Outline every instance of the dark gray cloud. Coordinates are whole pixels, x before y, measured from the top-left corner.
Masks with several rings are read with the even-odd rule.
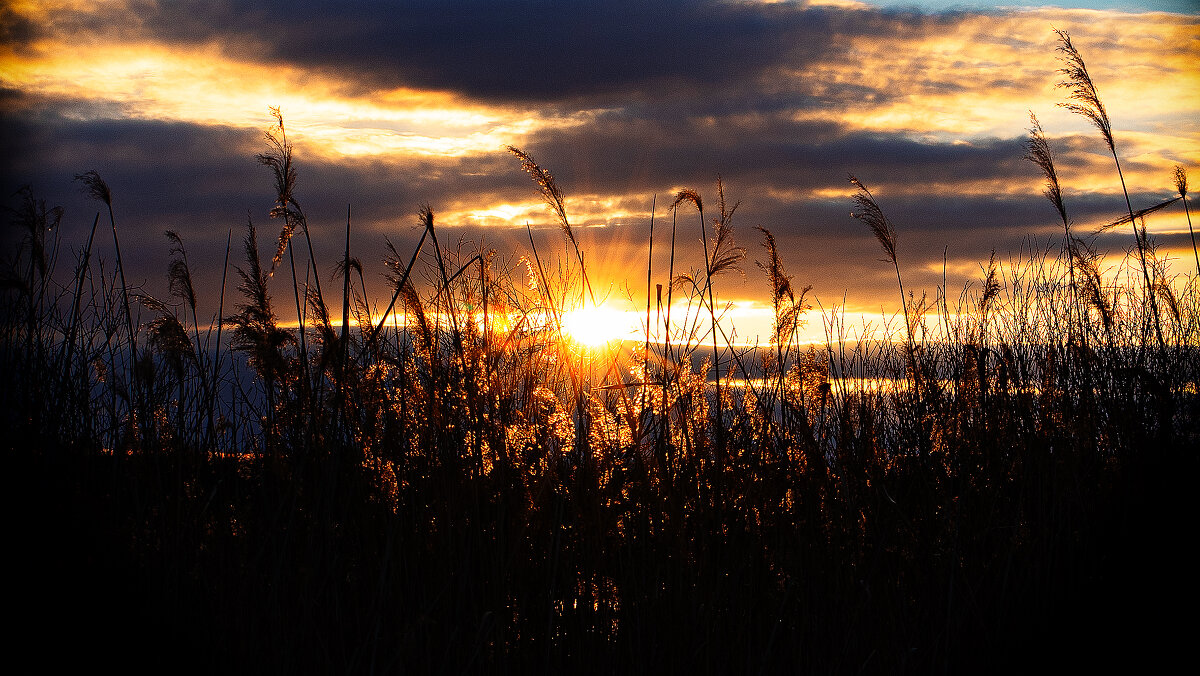
[[[338,77],[349,92],[403,86],[454,91],[477,100],[547,104],[639,100],[661,91],[728,94],[782,66],[797,66],[838,55],[849,36],[905,32],[915,35],[952,25],[954,14],[927,15],[893,10],[810,8],[790,3],[769,4],[712,0],[614,0],[418,1],[338,4],[332,12],[328,1],[302,0],[285,4],[230,0],[213,3],[134,2],[120,12],[109,7],[62,12],[37,26],[11,10],[0,15],[0,32],[15,46],[49,34],[84,39],[126,40],[137,36],[171,43],[218,44],[230,54],[253,60],[289,64]]]
[[[283,13],[269,13],[253,3],[227,3],[202,9],[164,5],[146,18],[145,29],[168,39],[215,39],[235,45],[254,45],[255,57],[297,64],[347,77],[352,87],[410,86],[452,90],[473,98],[496,101],[552,101],[581,97],[641,94],[656,88],[719,87],[755,76],[780,63],[823,55],[836,32],[829,12],[736,3],[611,1],[553,2],[527,0],[516,2],[410,2],[349,5],[339,9],[337,25],[330,25],[327,2],[291,2]]]
[[[898,189],[916,183],[949,183],[993,179],[999,185],[1037,175],[1035,166],[1022,160],[1024,139],[985,139],[969,144],[923,142],[902,136],[850,130],[833,122],[795,122],[785,115],[758,112],[751,106],[737,114],[721,117],[704,114],[649,118],[626,111],[608,114],[585,126],[538,133],[524,149],[555,170],[555,174],[586,192],[623,192],[648,183],[665,185],[711,180],[717,175],[761,189],[806,189],[844,185],[849,172],[872,184]]]

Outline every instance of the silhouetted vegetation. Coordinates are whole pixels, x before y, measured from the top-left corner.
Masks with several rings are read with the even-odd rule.
[[[584,255],[570,228],[562,190],[528,154],[512,148],[560,222],[570,255],[549,256],[533,247],[514,265],[480,245],[442,246],[432,208],[421,209],[416,251],[390,250],[391,304],[367,298],[363,264],[349,248],[335,265],[321,269],[314,257],[281,114],[263,162],[275,179],[273,217],[281,233],[264,254],[254,223],[247,223],[216,308],[198,308],[183,233],[167,233],[169,299],[138,294],[124,283],[114,205],[124,194],[91,171],[80,179],[111,221],[112,249],[96,238],[99,214],[85,243],[59,240],[61,214],[24,190],[10,222],[22,239],[5,266],[1,342],[6,514],[15,525],[7,552],[18,563],[15,641],[50,666],[67,659],[174,671],[296,673],[948,673],[1132,659],[1153,660],[1142,643],[1183,640],[1164,610],[1195,587],[1175,549],[1191,538],[1190,490],[1200,438],[1200,285],[1195,276],[1168,278],[1140,212],[1128,207],[1138,246],[1113,269],[1073,231],[1048,143],[1035,118],[1029,147],[1064,229],[1060,252],[1031,249],[1007,264],[992,258],[979,285],[918,298],[901,291],[903,327],[852,340],[839,310],[825,314],[827,343],[801,344],[809,288],[796,288],[767,229],[761,262],[776,314],[771,343],[755,350],[731,347],[719,324],[719,275],[740,267],[747,250],[734,245],[733,207],[718,187],[718,215],[706,217],[698,191],[680,191],[670,208],[672,267],[657,285],[647,271],[646,339],[584,352],[561,329],[563,312],[593,302]],[[881,243],[900,285],[905,231],[856,177],[858,213]],[[705,269],[674,271],[676,211],[690,205],[700,214]],[[1106,115],[1065,33],[1075,104],[1100,126],[1116,159]],[[279,324],[277,302],[295,309],[299,327]],[[321,279],[341,283],[341,306],[329,303]],[[666,327],[671,340],[652,339],[650,326]],[[1173,179],[1186,207],[1186,175]]]

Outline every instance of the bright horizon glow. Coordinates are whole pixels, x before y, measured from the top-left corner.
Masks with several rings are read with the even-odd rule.
[[[619,310],[603,304],[599,306],[583,307],[563,312],[562,323],[563,332],[572,340],[584,346],[597,347],[616,341],[636,339],[639,333],[645,334],[637,313]]]

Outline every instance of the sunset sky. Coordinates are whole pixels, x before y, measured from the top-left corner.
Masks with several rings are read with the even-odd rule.
[[[481,240],[509,263],[528,250],[527,222],[548,251],[562,251],[561,239],[531,180],[503,145],[519,146],[555,174],[593,271],[610,298],[643,302],[651,205],[657,195],[656,238],[668,230],[673,192],[690,186],[715,205],[718,175],[737,208],[734,233],[749,252],[744,273],[719,280],[717,295],[744,308],[765,307],[767,284],[753,261],[763,258],[758,225],[773,230],[797,285],[811,285],[824,307],[843,304],[855,312],[897,311],[893,273],[864,224],[850,217],[853,172],[870,188],[898,230],[898,259],[909,288],[933,290],[945,271],[952,290],[977,277],[993,248],[1003,260],[1031,244],[1057,246],[1061,226],[1042,192],[1038,168],[1022,158],[1031,109],[1039,117],[1055,153],[1068,211],[1082,232],[1119,217],[1125,205],[1107,147],[1087,121],[1062,109],[1053,27],[1070,32],[1108,109],[1135,209],[1171,195],[1171,168],[1180,163],[1200,186],[1200,12],[1195,0],[1059,1],[1068,8],[1021,8],[1008,3],[774,2],[421,2],[354,4],[297,0],[282,10],[258,2],[16,2],[0,7],[0,187],[7,198],[22,185],[66,211],[62,237],[81,244],[99,204],[86,200],[72,176],[94,168],[111,186],[131,282],[165,296],[168,228],[181,233],[213,314],[227,230],[240,238],[249,212],[268,247],[280,227],[266,216],[273,202],[271,175],[256,162],[273,105],[282,109],[300,173],[296,196],[305,209],[325,268],[331,272],[341,243],[347,203],[354,205],[354,250],[382,294],[384,236],[405,251],[416,243],[416,211],[430,204],[447,242]],[[1191,252],[1184,214],[1171,208],[1148,220],[1149,229],[1185,272]],[[700,265],[698,222],[691,211],[680,220],[680,267]],[[1126,227],[1096,241],[1114,265],[1133,238]],[[665,282],[665,257],[655,256],[655,277]]]

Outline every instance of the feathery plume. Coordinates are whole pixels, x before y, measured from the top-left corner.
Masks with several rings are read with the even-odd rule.
[[[547,170],[543,168],[528,154],[512,145],[507,145],[506,149],[520,160],[522,169],[530,174],[537,185],[546,203],[555,214],[559,221],[560,225],[571,242],[575,244],[575,238],[565,211],[565,199],[552,174]]]
[[[287,140],[283,117],[279,107],[269,107],[270,112],[277,123],[264,134],[269,147],[268,152],[256,155],[259,163],[271,169],[275,179],[276,203],[269,213],[271,218],[284,218],[284,225],[279,236],[275,253],[272,258],[270,270],[272,274],[280,262],[298,223],[299,212],[291,207],[297,206],[293,194],[296,178],[296,171],[292,163],[292,146]]]
[[[1157,277],[1155,280],[1156,291],[1167,307],[1167,309],[1177,326],[1182,320],[1182,314],[1178,300],[1174,292],[1167,281],[1164,277]]]
[[[399,291],[406,310],[414,314],[425,349],[429,349],[433,343],[432,329],[425,313],[423,304],[419,296],[409,280],[405,280]]]
[[[185,361],[198,366],[196,355],[192,342],[185,329],[176,316],[169,312],[161,312],[157,318],[150,322],[147,326],[150,344],[165,357],[176,373],[181,376]]]
[[[196,307],[196,298],[183,244],[181,239],[175,231],[167,230],[165,234],[172,245],[170,251],[171,259],[168,268],[168,274],[169,290],[171,295],[182,300],[194,311]]]
[[[1103,326],[1107,334],[1111,334],[1114,323],[1114,315],[1113,310],[1107,299],[1096,261],[1096,257],[1089,252],[1085,254],[1082,253],[1076,257],[1076,264],[1081,273],[1084,298],[1088,304],[1099,314]],[[1081,242],[1077,242],[1076,250],[1088,251]]]
[[[1187,203],[1188,185],[1186,172],[1182,166],[1175,165],[1173,175],[1174,183],[1179,196],[1183,203],[1189,229],[1189,234],[1192,240],[1194,257],[1196,262],[1197,270],[1197,274],[1200,275],[1200,250],[1198,250],[1195,234],[1192,225],[1190,217],[1190,210]]]
[[[594,306],[595,297],[587,272],[587,268],[582,251],[570,225],[565,209],[565,198],[550,172],[535,162],[531,156],[516,147],[509,145],[505,148],[521,160],[522,169],[529,173],[534,180],[547,204],[555,214],[565,235],[572,246],[577,260],[579,264],[584,287]]]
[[[244,252],[248,270],[240,267],[235,268],[242,281],[238,288],[246,301],[237,305],[237,314],[226,319],[234,326],[233,348],[247,352],[252,366],[267,383],[275,383],[286,371],[286,361],[279,348],[295,340],[290,333],[278,327],[267,289],[268,274],[263,270],[257,243],[256,230],[252,222],[248,219],[246,236],[244,240]]]
[[[1061,42],[1057,49],[1065,66],[1058,71],[1068,78],[1057,85],[1068,90],[1070,101],[1058,105],[1088,119],[1100,130],[1114,160],[1127,206],[1129,221],[1134,227],[1135,240],[1144,281],[1146,298],[1150,305],[1152,321],[1159,346],[1164,345],[1156,297],[1147,259],[1147,247],[1145,230],[1137,227],[1137,216],[1133,210],[1115,146],[1110,122],[1082,57],[1073,45],[1068,34],[1057,29],[1053,29]]]
[[[767,249],[768,257],[768,262],[756,261],[757,266],[765,272],[771,285],[773,299],[779,302],[786,298],[790,300],[794,298],[791,282],[791,276],[786,274],[779,257],[775,238],[769,230],[761,226],[755,226],[764,236],[763,246]]]
[[[776,241],[772,233],[764,227],[755,226],[764,236],[763,246],[767,249],[768,262],[755,261],[759,268],[766,274],[771,285],[774,316],[773,334],[771,340],[772,344],[779,345],[794,332],[799,324],[800,313],[808,309],[805,303],[805,296],[812,289],[811,285],[801,289],[799,302],[797,302],[791,281],[791,276],[786,273],[779,255]]]
[[[1178,195],[1143,209],[1137,210],[1114,221],[1101,225],[1096,232],[1101,233],[1105,232],[1117,226],[1128,224],[1141,219],[1145,216],[1167,207],[1181,199]]]
[[[997,274],[996,250],[992,250],[983,284],[983,288],[979,303],[979,308],[982,316],[986,317],[993,301],[999,296],[1001,289]]]
[[[1069,229],[1069,221],[1062,198],[1062,193],[1049,144],[1038,119],[1031,110],[1030,115],[1031,127],[1029,128],[1030,136],[1027,142],[1027,151],[1024,157],[1033,162],[1042,170],[1046,180],[1046,185],[1042,193],[1054,205],[1065,226]]]
[[[1068,33],[1055,28],[1054,33],[1058,36],[1060,43],[1057,50],[1064,65],[1058,71],[1067,78],[1056,85],[1068,90],[1070,102],[1059,103],[1061,107],[1085,117],[1099,129],[1110,150],[1115,152],[1111,126],[1104,106],[1098,95],[1095,85],[1088,72],[1084,60],[1072,43]]]
[[[897,265],[896,250],[896,238],[894,228],[874,199],[869,190],[853,175],[849,175],[850,182],[858,189],[858,193],[853,198],[859,210],[850,212],[852,216],[865,222],[882,246],[887,257],[881,261]]]
[[[84,173],[75,175],[75,180],[82,182],[86,193],[91,197],[100,201],[111,207],[112,205],[112,198],[110,188],[95,170],[91,170]]]
[[[703,204],[700,196],[695,190],[688,188],[684,188],[677,192],[676,197],[671,206],[671,209],[675,209],[679,204],[685,201],[689,201],[693,203],[698,211],[703,212]]]
[[[735,203],[732,208],[727,208],[722,181],[718,178],[718,203],[720,214],[719,218],[714,218],[713,223],[715,235],[715,242],[710,259],[708,274],[710,278],[714,277],[725,272],[736,271],[743,274],[740,265],[746,254],[746,248],[734,245],[732,223],[732,217],[740,203]],[[699,200],[699,194],[694,197]]]

